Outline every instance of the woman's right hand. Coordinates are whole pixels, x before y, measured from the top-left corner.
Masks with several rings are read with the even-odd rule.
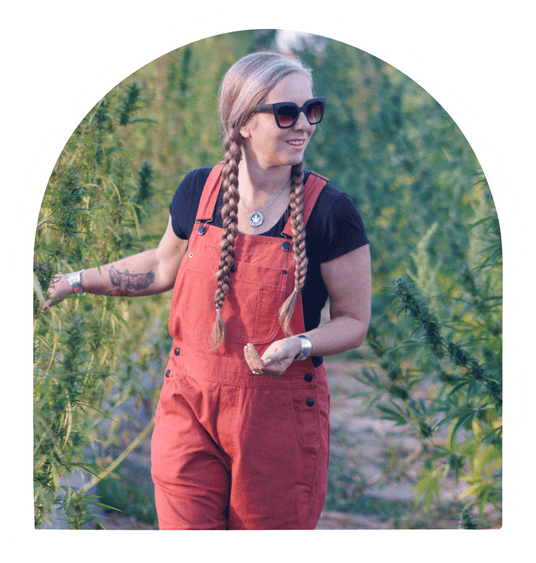
[[[50,285],[48,289],[48,293],[49,299],[46,300],[41,311],[45,311],[52,306],[62,301],[66,296],[74,294],[74,290],[72,288],[65,275],[61,273],[56,273],[53,277]]]

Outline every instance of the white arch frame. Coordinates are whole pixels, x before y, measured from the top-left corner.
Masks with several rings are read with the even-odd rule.
[[[34,233],[42,200],[53,166],[77,124],[108,91],[139,68],[170,51],[212,35],[249,29],[283,29],[315,34],[346,43],[382,59],[403,72],[421,86],[441,104],[463,132],[479,160],[492,192],[500,221],[503,244],[504,281],[503,335],[504,363],[508,377],[504,384],[504,522],[501,530],[446,530],[311,532],[297,531],[274,540],[274,533],[248,532],[245,541],[237,541],[233,534],[213,536],[216,532],[180,532],[180,553],[207,554],[383,553],[404,554],[432,553],[504,554],[523,550],[524,537],[524,441],[523,402],[525,276],[523,235],[516,196],[501,158],[484,126],[465,100],[445,78],[424,60],[393,40],[358,24],[318,14],[283,8],[243,8],[210,14],[177,24],[151,36],[120,55],[89,80],[65,106],[47,132],[35,154],[25,180],[16,215],[13,244],[12,325],[12,350],[30,350],[32,346],[32,276]],[[177,535],[157,532],[120,531],[121,542],[115,532],[60,531],[33,530],[32,457],[32,356],[13,353],[12,361],[12,394],[12,466],[17,468],[12,474],[12,541],[18,552],[47,553],[154,554],[177,553]]]

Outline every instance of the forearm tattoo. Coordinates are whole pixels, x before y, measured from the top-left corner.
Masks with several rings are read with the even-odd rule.
[[[110,293],[111,295],[124,296],[131,296],[148,288],[155,281],[155,275],[153,271],[140,274],[130,274],[128,269],[123,272],[121,272],[112,265],[109,270],[109,274],[111,282],[114,288]]]

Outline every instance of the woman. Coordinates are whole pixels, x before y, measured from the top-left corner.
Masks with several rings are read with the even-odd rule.
[[[370,260],[368,242],[359,215],[349,197],[330,186],[325,178],[303,170],[303,154],[324,112],[325,98],[313,98],[311,72],[299,60],[270,52],[258,52],[242,58],[225,74],[220,91],[220,112],[225,135],[225,158],[216,168],[195,170],[186,176],[172,200],[168,227],[158,247],[102,267],[54,277],[45,307],[74,292],[139,296],[159,293],[174,288],[169,324],[173,344],[158,407],[152,442],[152,471],[160,529],[315,529],[325,499],[329,450],[329,393],[322,357],[360,346],[365,338],[370,316]],[[331,320],[320,325],[320,311],[329,295]]]

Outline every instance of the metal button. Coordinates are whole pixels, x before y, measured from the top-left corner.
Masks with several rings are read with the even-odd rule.
[[[179,354],[180,356],[180,350],[179,348],[175,348],[174,350],[174,354],[178,356]]]
[[[282,270],[284,271],[281,273],[286,274],[288,273],[287,270]]]
[[[206,231],[206,227],[204,225],[200,225],[198,228],[198,234],[200,235],[204,235]]]
[[[166,370],[165,375],[165,377],[169,377],[170,375],[170,370],[168,370],[170,369]]]
[[[313,379],[313,375],[309,373],[308,373],[304,376],[304,380],[307,382],[311,382]]]
[[[306,405],[311,407],[312,406],[314,405],[314,399],[312,398],[308,398],[306,401]]]
[[[282,245],[282,249],[285,251],[289,251],[291,247],[291,243],[288,241],[284,241]]]

